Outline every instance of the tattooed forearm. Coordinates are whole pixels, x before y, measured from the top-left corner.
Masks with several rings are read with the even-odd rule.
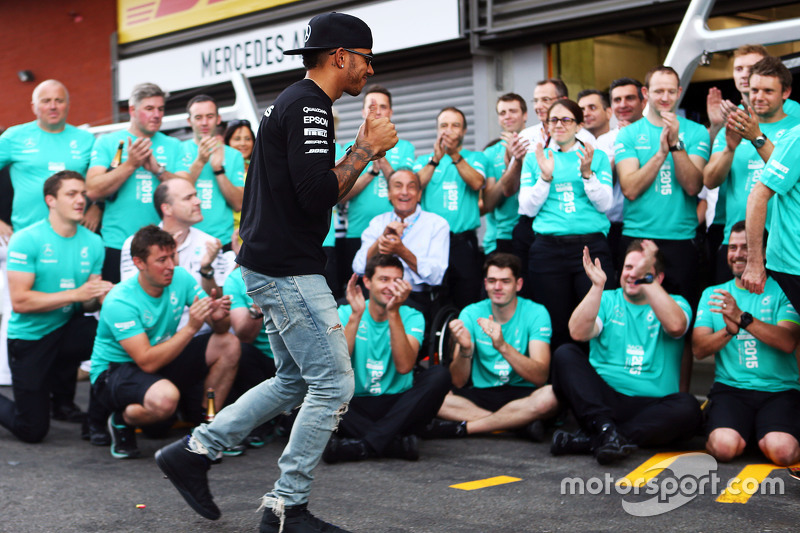
[[[367,149],[360,147],[354,145],[349,154],[340,161],[340,162],[333,170],[337,177],[339,192],[338,200],[342,200],[347,194],[353,186],[358,178],[371,160],[373,155]]]

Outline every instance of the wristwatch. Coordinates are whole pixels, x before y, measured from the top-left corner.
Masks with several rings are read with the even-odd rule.
[[[198,271],[201,277],[202,277],[206,279],[213,279],[214,275],[215,272],[213,267],[209,267],[209,271],[207,272],[203,272],[202,266]]]
[[[159,164],[156,170],[155,175],[158,179],[166,170],[166,169],[165,165],[161,164]]]
[[[225,174],[225,169],[223,168],[221,168],[217,170],[213,170],[213,174],[216,176],[220,175]]]
[[[643,277],[634,281],[634,284],[637,285],[646,284],[650,284],[654,282],[655,277],[652,273],[648,273]]]
[[[767,140],[767,136],[763,133],[757,137],[752,141],[751,141],[753,145],[756,149],[758,149],[762,148],[765,144]]]
[[[588,178],[582,176],[582,179],[586,181],[588,181],[592,179],[592,178],[596,178],[596,174],[593,170]]]
[[[672,152],[681,151],[685,150],[685,145],[683,141],[682,140],[678,140],[676,144],[672,146],[670,146],[669,151]]]
[[[376,167],[377,166],[373,164],[373,165],[369,172],[372,175],[376,177],[381,173],[380,169]]]
[[[743,312],[740,317],[739,326],[740,329],[745,329],[752,324],[754,319],[752,315],[748,312]]]
[[[431,157],[427,164],[433,166],[434,168],[438,166],[439,164],[439,162],[434,160],[434,159],[435,158]]]

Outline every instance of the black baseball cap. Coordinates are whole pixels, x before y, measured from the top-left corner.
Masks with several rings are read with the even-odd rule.
[[[356,17],[342,13],[330,12],[313,17],[307,26],[305,32],[305,46],[301,48],[283,51],[284,55],[295,55],[310,51],[340,48],[355,48],[372,49],[373,41],[371,30],[365,22]]]

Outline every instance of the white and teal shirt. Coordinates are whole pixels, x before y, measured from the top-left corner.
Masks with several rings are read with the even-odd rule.
[[[115,193],[105,199],[106,204],[103,216],[101,232],[106,247],[120,250],[125,239],[143,226],[150,224],[158,224],[159,218],[153,205],[153,194],[160,182],[156,176],[142,167],[138,167]],[[126,130],[122,130],[97,138],[92,153],[90,167],[98,166],[108,168],[118,149],[119,141],[124,141],[122,161],[127,161],[129,143],[136,142],[136,137]],[[152,138],[152,151],[158,163],[165,166],[167,171],[173,173],[178,171],[182,155],[181,142],[158,131]]]
[[[800,232],[800,154],[800,125],[787,132],[776,146],[761,175],[761,182],[776,193],[771,200],[772,212],[769,221],[770,232],[766,248],[766,268],[776,271],[800,276],[800,241],[797,237]]]
[[[421,203],[422,209],[440,215],[449,223],[451,233],[460,233],[476,229],[480,226],[479,199],[479,192],[469,187],[459,173],[450,156],[445,154],[434,171],[430,181],[424,189]],[[463,149],[459,154],[485,179],[488,163],[483,153]],[[419,172],[433,157],[433,152],[417,158],[414,167],[415,172]]]
[[[360,238],[363,232],[374,217],[389,211],[393,208],[388,199],[388,185],[387,178],[382,172],[371,180],[369,184],[357,195],[349,200],[349,204],[347,212],[347,238]],[[400,139],[395,146],[386,152],[386,159],[394,170],[404,167],[412,168],[414,163],[414,146],[408,141]],[[375,162],[366,166],[363,173],[379,168]],[[351,147],[353,142],[347,144],[345,148]]]
[[[670,152],[652,183],[639,197],[632,201],[625,199],[623,213],[623,235],[636,238],[653,238],[675,240],[694,239],[698,223],[696,214],[697,204],[697,197],[687,195],[674,174],[673,156]],[[656,155],[660,147],[660,138],[663,128],[652,124],[646,116],[621,130],[616,139],[615,164],[628,159],[637,159],[641,168]],[[687,154],[700,156],[707,161],[709,157],[710,144],[708,132],[702,125],[679,116],[679,139],[684,142]]]
[[[99,236],[79,225],[75,234],[71,237],[63,237],[54,231],[48,217],[13,234],[8,244],[7,267],[9,271],[31,273],[35,275],[31,290],[46,293],[54,293],[77,288],[86,283],[91,275],[101,273],[105,254],[105,250]],[[81,311],[81,303],[75,303],[50,311],[35,313],[19,313],[11,311],[8,326],[8,339],[38,340],[67,323],[75,313]]]
[[[541,172],[535,157],[527,156],[523,163],[520,180],[520,213],[535,217],[532,226],[535,233],[547,235],[582,235],[601,232],[606,236],[611,225],[604,213],[611,205],[613,198],[612,174],[608,157],[601,150],[595,150],[592,158],[591,167],[596,176],[588,180],[583,179],[580,170],[580,160],[577,151],[561,152],[546,148],[545,153],[554,160],[553,180],[549,183],[540,179]]]
[[[85,176],[95,140],[91,133],[67,124],[62,132],[50,133],[40,128],[37,121],[11,127],[0,136],[0,168],[10,165],[10,176],[14,192],[12,207],[11,224],[16,232],[47,217],[49,212],[44,200],[43,185],[47,178],[60,171],[69,170],[77,172]]]
[[[469,305],[462,310],[459,317],[470,334],[474,346],[471,373],[472,386],[476,388],[488,388],[504,386],[536,387],[536,385],[524,379],[515,372],[508,361],[495,349],[490,338],[477,323],[477,318],[487,318],[492,314],[491,301],[487,299]],[[530,357],[529,348],[530,342],[536,340],[549,344],[552,333],[550,315],[544,306],[518,296],[516,311],[509,321],[501,325],[504,340],[522,355]]]
[[[744,329],[740,329],[738,334],[729,341],[715,357],[715,380],[726,385],[741,389],[775,392],[793,389],[800,390],[798,366],[794,353],[782,352],[757,339]],[[745,289],[736,286],[735,280],[731,280],[723,284],[709,287],[703,293],[699,303],[695,327],[707,327],[716,332],[726,327],[721,314],[711,312],[710,299],[715,289],[724,289],[732,295],[741,310],[749,312],[757,319],[769,324],[778,324],[783,321],[789,321],[800,324],[800,317],[774,279],[768,277],[762,294],[751,293]]]
[[[732,226],[737,222],[745,219],[746,213],[747,198],[754,185],[759,179],[766,164],[751,142],[743,139],[734,153],[730,171],[725,179],[725,204],[724,219],[725,223],[723,244],[727,244]],[[759,124],[761,131],[777,146],[784,134],[794,127],[800,125],[800,118],[793,116],[788,116],[777,122]],[[721,152],[727,147],[726,136],[726,129],[721,129],[715,139],[711,154]]]
[[[220,240],[223,245],[230,244],[233,230],[233,209],[227,202],[220,189],[210,162],[207,162],[202,169],[194,185],[199,199],[204,220],[196,224],[197,228]],[[227,145],[223,145],[224,151],[223,169],[228,180],[236,187],[244,187],[244,159],[240,152]],[[179,170],[188,172],[198,153],[198,146],[193,138],[182,142],[183,155]]]
[[[603,292],[596,321],[601,333],[590,341],[590,363],[604,381],[616,391],[629,396],[660,397],[679,392],[680,367],[684,343],[683,338],[674,338],[665,332],[650,304],[637,305],[627,301],[621,288]],[[682,296],[670,295],[686,314],[687,324],[691,323],[692,313],[691,307]]]
[[[483,241],[484,251],[487,255],[495,251],[497,239],[510,240],[515,226],[519,218],[518,208],[519,206],[518,197],[519,191],[508,197],[502,196],[496,207],[485,215],[486,229]],[[507,167],[505,162],[506,146],[503,142],[499,142],[486,149],[483,153],[487,160],[487,165],[486,177],[499,181]]]
[[[177,332],[180,319],[186,306],[191,306],[195,297],[204,298],[206,294],[192,276],[180,266],[176,266],[171,284],[163,289],[162,296],[155,298],[146,293],[139,283],[138,276],[132,277],[116,285],[106,296],[101,311],[91,359],[90,379],[93,384],[99,375],[108,368],[110,363],[125,363],[134,361],[119,342],[145,332],[152,347],[169,339]]]
[[[402,375],[397,371],[392,358],[389,321],[375,322],[369,311],[369,299],[357,330],[354,349],[351,357],[355,380],[355,396],[375,396],[399,394],[409,390],[413,384],[413,371]],[[424,315],[415,309],[402,305],[399,311],[406,335],[412,335],[421,345],[425,328]],[[347,323],[352,313],[351,305],[343,305],[337,310],[342,324]]]

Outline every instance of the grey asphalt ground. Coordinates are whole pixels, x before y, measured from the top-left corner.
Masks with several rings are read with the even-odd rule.
[[[602,468],[589,456],[551,457],[548,444],[534,444],[507,433],[460,440],[422,441],[420,461],[381,460],[335,465],[322,464],[316,469],[310,509],[318,516],[353,531],[391,533],[410,532],[509,533],[543,531],[800,531],[800,481],[792,480],[783,469],[775,470],[770,478],[783,483],[783,494],[756,494],[745,504],[715,502],[716,494],[697,495],[689,503],[661,515],[644,518],[629,515],[622,507],[622,500],[641,501],[651,496],[622,496],[618,493],[573,495],[562,493],[562,479],[577,476],[584,480],[609,474],[617,480],[661,450],[639,450],[620,464]],[[214,523],[195,515],[160,472],[151,457],[159,447],[180,436],[180,431],[161,441],[139,437],[139,446],[146,458],[124,461],[113,459],[106,448],[94,447],[79,439],[79,426],[55,421],[44,444],[30,445],[20,443],[0,427],[0,532],[18,533],[37,532],[253,532],[258,530],[260,496],[269,489],[278,475],[277,460],[286,438],[280,438],[260,450],[250,450],[242,457],[228,458],[210,470],[211,489],[224,516]],[[521,481],[470,491],[458,490],[450,485],[497,476],[513,476]],[[731,463],[719,466],[718,473],[724,484],[748,464],[767,462],[759,454],[750,454]],[[86,406],[88,383],[79,383],[78,404]],[[702,440],[698,437],[685,445],[686,450],[702,450]],[[9,387],[0,387],[0,394],[11,395]]]

